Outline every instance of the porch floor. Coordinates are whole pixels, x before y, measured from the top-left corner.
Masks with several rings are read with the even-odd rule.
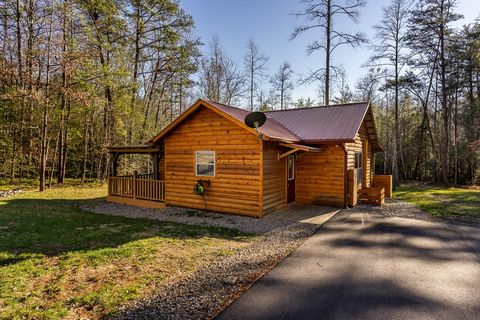
[[[316,205],[303,205],[294,203],[282,209],[276,211],[265,216],[264,219],[280,220],[297,222],[321,225],[335,215],[340,209],[332,207]]]

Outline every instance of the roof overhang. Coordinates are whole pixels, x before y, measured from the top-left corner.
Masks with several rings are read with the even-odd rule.
[[[305,145],[290,143],[279,143],[279,145],[285,147],[289,148],[291,149],[281,154],[278,154],[277,159],[279,160],[289,155],[300,151],[307,152],[319,152],[323,151],[323,149],[315,147]]]
[[[368,136],[372,146],[374,152],[380,152],[384,150],[379,140],[376,127],[375,120],[372,107],[370,103],[366,113],[364,117],[364,121],[367,128]]]

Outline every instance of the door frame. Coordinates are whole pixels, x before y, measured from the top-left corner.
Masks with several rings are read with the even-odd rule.
[[[296,158],[295,153],[291,154],[286,157],[286,201],[287,205],[291,203],[296,201]],[[290,195],[289,188],[289,181],[290,181],[293,180],[293,200],[289,201],[289,193]],[[289,169],[289,159],[293,159],[293,176],[291,179],[289,175],[290,174]]]

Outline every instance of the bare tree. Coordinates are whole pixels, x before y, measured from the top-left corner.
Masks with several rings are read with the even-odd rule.
[[[278,70],[270,80],[270,82],[272,85],[272,91],[271,91],[273,99],[275,102],[280,104],[280,109],[282,110],[287,108],[287,104],[291,99],[291,92],[294,88],[292,78],[294,72],[288,62],[283,62],[280,66]]]
[[[380,70],[379,69],[371,68],[368,73],[363,76],[356,81],[355,88],[355,100],[374,102],[377,98],[378,94],[379,76],[378,74]]]
[[[295,17],[303,18],[307,21],[306,24],[301,25],[294,30],[290,37],[290,40],[296,39],[300,35],[310,30],[315,30],[320,29],[323,34],[321,38],[310,43],[307,47],[307,54],[309,55],[318,51],[323,51],[325,54],[325,67],[310,72],[303,82],[310,82],[320,80],[324,82],[324,104],[329,105],[330,99],[331,75],[331,71],[335,69],[331,62],[333,51],[344,44],[355,48],[366,42],[366,37],[362,32],[350,33],[336,28],[334,24],[335,19],[343,16],[355,23],[358,23],[359,11],[366,3],[362,0],[301,0],[300,2],[306,6],[303,11],[294,13]]]
[[[203,96],[211,100],[222,103],[231,104],[238,102],[245,92],[245,78],[235,62],[221,47],[219,37],[214,37],[209,44],[209,50],[201,61],[199,76],[199,88]]]
[[[258,45],[254,41],[253,39],[249,39],[247,43],[247,53],[244,59],[244,64],[249,83],[249,96],[250,110],[253,111],[254,107],[254,100],[255,90],[257,86],[257,81],[259,81],[266,76],[265,75],[264,72],[266,64],[269,60],[267,56],[260,52]]]
[[[409,18],[410,7],[412,3],[411,0],[392,0],[388,7],[382,7],[382,18],[379,24],[375,26],[376,34],[376,42],[373,46],[374,53],[370,58],[369,64],[373,66],[385,68],[388,86],[394,88],[394,135],[392,153],[392,169],[394,185],[398,187],[399,181],[398,152],[400,145],[399,118],[399,101],[400,79],[401,73],[408,61],[408,53],[406,44],[407,34],[407,26]]]
[[[454,12],[456,4],[456,0],[421,0],[417,3],[417,7],[413,12],[410,21],[410,28],[411,48],[418,53],[429,51],[433,51],[438,57],[438,68],[436,68],[436,77],[439,81],[440,85],[440,89],[439,100],[442,108],[443,128],[443,134],[441,146],[441,174],[443,183],[448,186],[450,138],[450,118],[451,110],[447,99],[451,88],[447,87],[447,82],[448,66],[449,60],[447,56],[447,47],[451,43],[453,31],[450,24],[458,19],[462,16]]]
[[[341,67],[338,72],[338,95],[337,95],[332,99],[334,103],[341,104],[348,103],[352,102],[352,101],[354,97],[353,93],[348,84],[347,77],[345,69]]]

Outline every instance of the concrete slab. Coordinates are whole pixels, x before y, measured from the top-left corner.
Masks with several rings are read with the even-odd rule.
[[[289,221],[321,225],[327,221],[337,213],[341,209],[332,207],[315,205],[308,205],[292,204],[287,207],[276,211],[264,217],[264,219],[280,220],[285,221]]]

